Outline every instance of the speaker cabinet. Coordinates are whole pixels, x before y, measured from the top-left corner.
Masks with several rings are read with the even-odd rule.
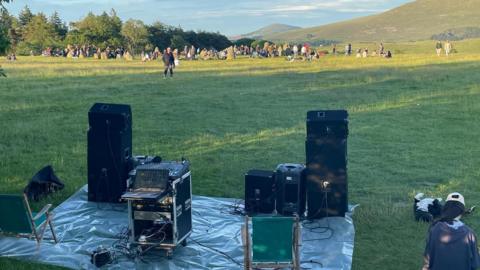
[[[305,209],[305,190],[304,173],[305,166],[301,164],[284,163],[286,164],[279,164],[277,167],[275,176],[276,180],[275,188],[276,198],[276,207],[277,213],[286,216],[297,214],[301,217],[304,215]]]
[[[307,131],[307,139],[311,139],[328,137],[343,138],[347,138],[349,130],[348,129],[348,115],[347,111],[343,110],[326,110],[322,111],[309,111],[307,114],[307,119],[306,123]]]
[[[132,156],[132,126],[131,109],[129,105],[113,104],[96,103],[91,108],[88,114],[89,121],[87,158],[88,174],[88,200],[96,202],[107,202],[118,203],[122,194],[126,191],[127,187],[126,181],[128,177],[128,173],[131,169],[129,164]]]
[[[259,170],[249,170],[245,176],[245,211],[249,214],[255,214],[260,213],[269,214],[273,212],[275,208],[275,195],[274,191],[275,179],[275,174],[273,171]]]
[[[307,139],[305,144],[307,168],[305,172],[307,209],[307,219],[315,219],[330,216],[344,216],[348,209],[347,155],[348,119],[348,113],[343,110],[337,110],[335,111],[311,111],[307,113]]]
[[[306,185],[307,217],[309,219],[317,219],[330,216],[345,216],[345,214],[348,210],[348,191],[347,178],[346,174],[338,176],[334,178],[326,175],[321,172],[307,169],[305,170]]]

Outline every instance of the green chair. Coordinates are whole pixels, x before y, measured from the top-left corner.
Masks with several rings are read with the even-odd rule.
[[[291,268],[295,270],[300,270],[300,261],[299,254],[301,231],[298,217],[278,217],[266,216],[250,217],[246,216],[245,223],[242,227],[242,238],[244,250],[244,269],[248,270],[262,268]],[[250,238],[249,227],[250,218],[252,223],[252,235]]]
[[[52,224],[52,214],[48,212],[52,205],[50,204],[46,205],[39,213],[32,213],[28,200],[25,194],[21,195],[16,195],[0,194],[0,234],[32,238],[34,237],[38,245],[41,243],[47,226],[49,226],[55,243],[58,243]]]

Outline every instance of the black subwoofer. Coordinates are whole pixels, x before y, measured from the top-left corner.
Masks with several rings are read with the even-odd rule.
[[[314,219],[330,216],[344,216],[348,209],[347,155],[348,119],[348,113],[344,110],[308,111],[307,116],[306,162],[307,168],[305,172],[307,205],[307,218]]]
[[[88,114],[89,121],[87,159],[88,173],[88,200],[98,202],[111,202],[115,203],[120,202],[120,198],[127,188],[126,182],[130,168],[130,162],[132,155],[132,117],[130,105],[96,103],[91,108]]]

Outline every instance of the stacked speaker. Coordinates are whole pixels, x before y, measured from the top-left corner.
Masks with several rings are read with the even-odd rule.
[[[110,202],[115,203],[119,202],[122,194],[126,191],[128,174],[131,168],[129,164],[132,156],[132,124],[131,109],[129,105],[113,104],[96,103],[91,108],[88,114],[89,121],[87,159],[88,173],[88,200],[98,202]]]
[[[323,111],[308,111],[307,116],[306,161],[307,168],[305,172],[307,207],[307,219],[316,219],[331,216],[344,216],[348,209],[348,200],[347,196],[348,192],[347,177],[347,148],[348,126],[348,113],[344,110],[327,110]]]

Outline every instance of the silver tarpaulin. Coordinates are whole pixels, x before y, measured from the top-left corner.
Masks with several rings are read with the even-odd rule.
[[[55,245],[51,240],[51,235],[46,231],[46,238],[38,248],[34,240],[0,236],[0,256],[8,257],[77,269],[97,269],[90,261],[90,253],[100,246],[108,249],[122,241],[121,239],[128,227],[127,212],[126,205],[87,202],[87,190],[86,185],[54,210],[54,227],[60,242]],[[239,200],[198,196],[194,196],[192,205],[193,213],[193,230],[186,247],[179,246],[174,252],[173,259],[168,260],[162,251],[151,250],[141,256],[129,257],[117,249],[115,261],[101,269],[243,269],[243,253],[240,230],[245,218],[238,214],[240,207]],[[350,211],[345,218],[332,217],[313,222],[306,221],[302,222],[302,240],[301,253],[302,269],[341,269],[346,270],[351,269],[352,257],[354,245],[354,228]]]

